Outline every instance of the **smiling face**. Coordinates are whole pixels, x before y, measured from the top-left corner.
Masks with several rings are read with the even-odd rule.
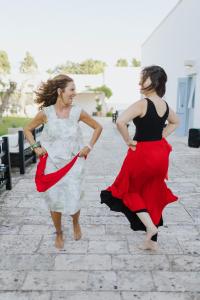
[[[67,85],[63,90],[59,91],[59,96],[61,97],[63,104],[67,106],[72,104],[73,100],[73,99],[76,95],[76,89],[75,85],[73,81],[69,82],[68,81]]]

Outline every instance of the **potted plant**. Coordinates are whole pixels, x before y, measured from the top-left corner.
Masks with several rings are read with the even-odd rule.
[[[102,116],[102,103],[101,105],[100,100],[98,97],[96,100],[97,105],[96,106],[97,116]]]

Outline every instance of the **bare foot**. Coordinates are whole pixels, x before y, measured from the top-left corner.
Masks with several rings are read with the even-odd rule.
[[[147,228],[146,239],[146,241],[150,241],[152,237],[153,236],[158,233],[158,229],[155,225],[150,228]]]
[[[157,251],[159,247],[158,248],[158,243],[154,241],[151,240],[150,242],[151,244],[151,250],[156,251]]]
[[[151,250],[156,251],[158,250],[158,246],[157,242],[155,242],[151,240],[147,241],[146,240],[143,244],[138,246],[139,249],[144,250]]]
[[[62,249],[64,247],[64,243],[63,234],[61,231],[60,233],[56,233],[55,246],[57,249]]]
[[[82,236],[80,224],[77,222],[78,223],[73,223],[74,235],[74,240],[80,240]]]

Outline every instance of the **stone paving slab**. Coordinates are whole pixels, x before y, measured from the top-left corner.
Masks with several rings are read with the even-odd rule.
[[[12,191],[4,191],[0,196],[0,300],[56,300],[60,299],[75,300],[174,300],[200,300],[200,149],[188,148],[187,139],[174,136],[168,138],[174,148],[170,158],[169,180],[167,185],[179,196],[179,200],[166,208],[164,212],[164,226],[159,229],[159,250],[156,252],[140,250],[138,246],[144,238],[144,232],[133,232],[124,216],[115,212],[111,212],[105,205],[101,205],[99,195],[100,191],[112,183],[120,168],[127,149],[116,129],[109,118],[99,118],[104,128],[103,135],[89,156],[87,163],[85,182],[86,187],[80,221],[82,226],[83,238],[79,241],[74,241],[70,216],[63,216],[63,228],[65,236],[65,246],[63,250],[57,250],[54,246],[55,231],[42,195],[36,192],[34,184],[35,165],[29,166],[25,175],[19,175],[18,171],[14,169],[13,186]],[[85,143],[90,139],[91,130],[83,125]],[[129,130],[132,135],[135,129],[131,126]]]
[[[49,292],[34,292],[30,291],[32,292],[0,292],[0,300],[51,300],[51,293]]]

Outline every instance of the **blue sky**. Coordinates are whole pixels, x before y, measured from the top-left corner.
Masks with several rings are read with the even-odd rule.
[[[129,60],[133,57],[140,58],[141,52],[141,45],[154,29],[163,19],[179,0],[70,0],[34,0],[14,0],[6,1],[0,0],[0,49],[7,51],[11,63],[13,68],[17,68],[24,56],[26,51],[29,51],[34,57],[41,70],[45,70],[68,60],[79,62],[85,59],[90,58],[104,60],[110,65],[114,65],[117,59],[121,57]]]

